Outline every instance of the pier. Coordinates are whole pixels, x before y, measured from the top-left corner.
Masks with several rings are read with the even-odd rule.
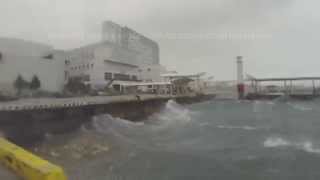
[[[251,84],[251,92],[248,93],[247,96],[248,99],[271,99],[276,98],[281,96],[285,96],[300,99],[311,99],[320,95],[319,87],[317,85],[317,81],[319,84],[320,80],[320,77],[292,77],[290,78],[252,78],[248,80]],[[309,82],[312,84],[310,87],[306,86],[297,90],[295,86],[294,85],[295,82]],[[281,84],[279,85],[274,85],[264,86],[268,88],[267,89],[263,89],[261,84],[266,82],[271,83],[269,82]]]

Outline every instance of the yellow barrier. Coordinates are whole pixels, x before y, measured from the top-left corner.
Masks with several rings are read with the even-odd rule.
[[[62,168],[55,165],[51,164],[47,161],[41,159],[34,155],[15,145],[0,137],[0,161],[14,171],[20,176],[27,180],[65,180],[67,179]]]

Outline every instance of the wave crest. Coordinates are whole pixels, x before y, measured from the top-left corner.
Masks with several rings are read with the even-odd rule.
[[[310,141],[301,141],[299,142],[287,140],[279,137],[270,137],[266,139],[263,144],[265,148],[273,148],[288,147],[292,147],[296,149],[302,150],[306,152],[319,154],[320,152],[320,148],[315,147],[315,145]]]

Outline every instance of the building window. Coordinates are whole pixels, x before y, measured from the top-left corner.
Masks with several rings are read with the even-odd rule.
[[[112,78],[112,73],[107,72],[104,74],[105,80],[111,80]]]
[[[66,59],[65,61],[65,65],[69,65],[70,63],[70,61]]]
[[[89,63],[88,65],[87,63],[87,69],[91,68],[90,67]]]
[[[114,78],[115,80],[130,81],[130,75],[123,74],[117,73],[115,75],[114,73]]]
[[[138,76],[132,75],[132,79],[133,81],[137,81],[138,80],[137,77]]]
[[[90,75],[84,75],[83,77],[83,81],[90,81]]]
[[[0,62],[3,62],[3,58],[1,57],[3,57],[1,51],[0,54]]]
[[[93,68],[94,64],[91,64],[91,68]]]
[[[152,69],[148,68],[147,71],[150,72],[151,70]]]

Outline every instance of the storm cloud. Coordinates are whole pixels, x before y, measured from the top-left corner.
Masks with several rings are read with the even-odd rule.
[[[243,55],[245,59],[245,71],[258,77],[287,76],[320,75],[317,66],[320,66],[318,51],[320,35],[318,33],[320,29],[319,22],[320,14],[316,9],[320,4],[315,0],[298,1],[294,0],[203,0],[196,1],[176,0],[53,0],[0,0],[1,4],[0,11],[0,36],[14,37],[37,41],[51,44],[60,49],[72,48],[100,40],[101,24],[103,20],[110,20],[132,28],[151,37],[159,42],[161,53],[161,62],[169,68],[183,72],[192,72],[205,71],[219,79],[234,79],[235,73],[235,56]]]

